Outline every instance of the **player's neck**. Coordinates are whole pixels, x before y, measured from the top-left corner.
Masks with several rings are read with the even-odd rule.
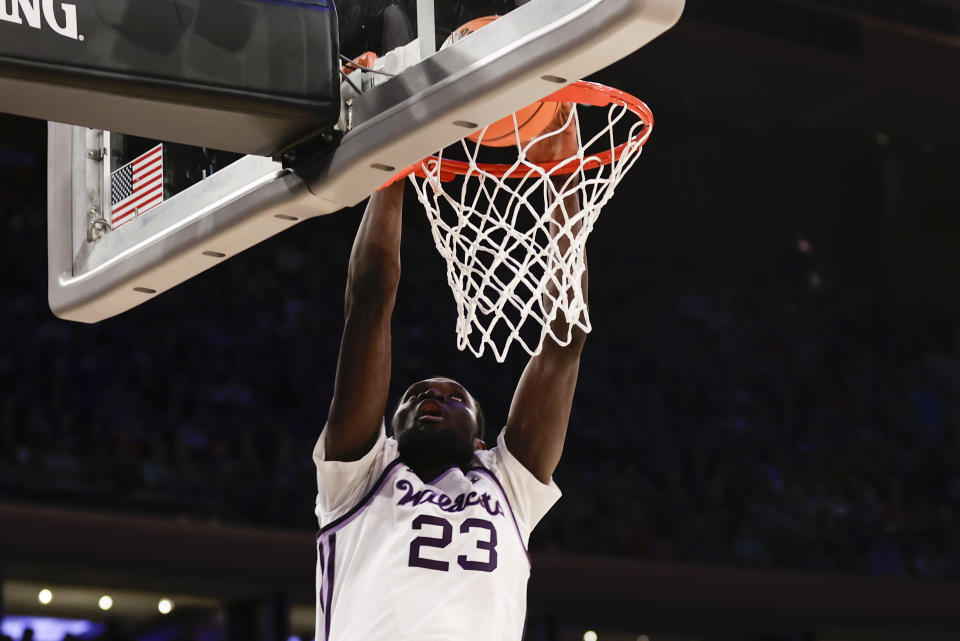
[[[472,467],[472,463],[468,465],[458,465],[454,463],[448,463],[444,464],[438,464],[414,466],[407,464],[410,468],[420,479],[426,483],[431,483],[436,480],[447,471],[453,469],[459,469],[465,473]]]
[[[420,430],[403,433],[398,441],[398,454],[401,460],[423,480],[429,482],[447,470],[455,467],[465,471],[473,464],[474,452],[471,446],[451,432],[446,430],[434,432]]]

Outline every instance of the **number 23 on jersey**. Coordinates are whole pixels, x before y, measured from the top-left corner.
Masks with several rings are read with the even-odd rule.
[[[412,522],[412,529],[416,531],[426,531],[431,534],[440,533],[436,536],[423,534],[414,538],[410,543],[408,566],[441,571],[449,571],[451,559],[431,558],[424,555],[425,548],[436,548],[443,550],[451,544],[454,538],[454,525],[444,517],[420,514]],[[497,530],[491,522],[481,518],[468,518],[460,525],[458,536],[471,536],[476,538],[475,547],[476,553],[461,554],[456,557],[456,562],[463,570],[491,572],[497,568]],[[434,553],[430,556],[442,557],[441,553]]]

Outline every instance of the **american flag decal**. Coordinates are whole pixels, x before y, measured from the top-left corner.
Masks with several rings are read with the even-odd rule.
[[[110,182],[111,196],[111,226],[116,227],[142,214],[163,202],[163,145],[160,143],[142,155],[112,173]]]

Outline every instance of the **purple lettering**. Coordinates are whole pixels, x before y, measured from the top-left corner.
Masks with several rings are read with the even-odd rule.
[[[396,488],[404,493],[397,501],[397,506],[411,505],[415,506],[430,503],[438,506],[442,511],[450,513],[455,512],[460,512],[475,505],[480,505],[492,516],[498,516],[506,514],[499,501],[494,499],[486,492],[480,495],[473,491],[465,494],[462,493],[453,498],[443,493],[439,493],[431,489],[425,488],[415,491],[412,483],[406,479],[397,480]]]

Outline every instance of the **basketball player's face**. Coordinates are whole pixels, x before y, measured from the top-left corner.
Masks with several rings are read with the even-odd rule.
[[[471,395],[458,382],[444,378],[432,378],[413,384],[402,396],[393,420],[394,435],[398,442],[401,457],[410,465],[412,461],[407,459],[429,459],[429,465],[468,465],[472,457],[472,451],[483,444],[478,438],[477,407]]]

